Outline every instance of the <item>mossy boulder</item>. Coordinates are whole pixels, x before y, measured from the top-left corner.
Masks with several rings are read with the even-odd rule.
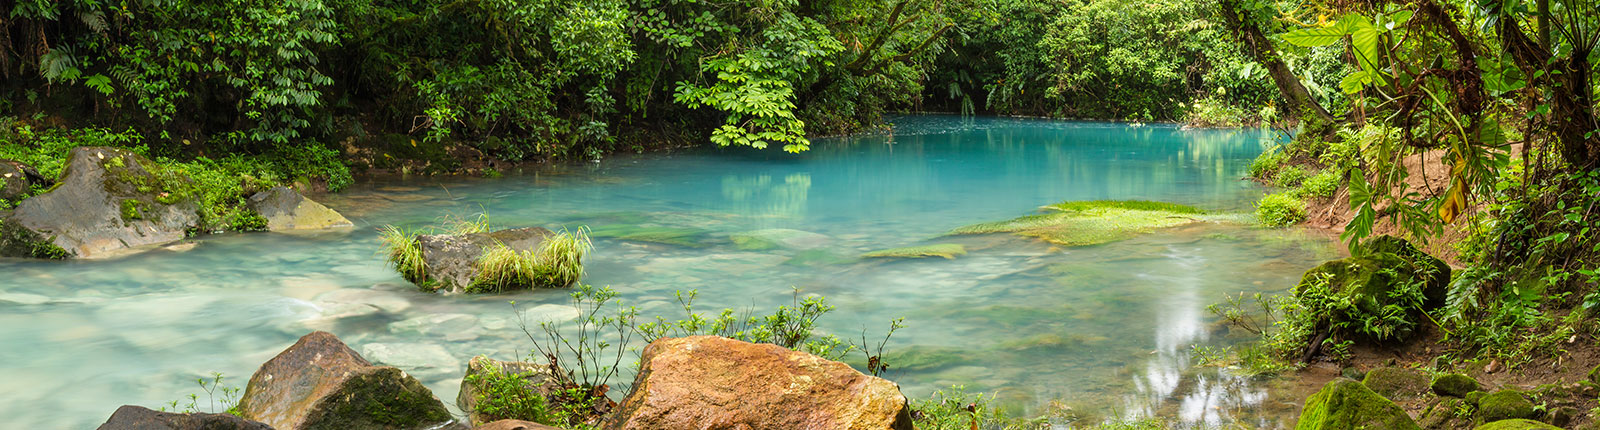
[[[286,187],[275,187],[251,196],[246,203],[247,207],[265,219],[267,229],[273,231],[308,230],[318,230],[353,227],[353,223],[339,213],[317,202],[307,198],[294,190]]]
[[[1501,390],[1483,396],[1477,400],[1477,421],[1485,423],[1513,419],[1531,419],[1539,416],[1533,404],[1522,392],[1515,390]]]
[[[374,366],[331,334],[318,331],[304,336],[295,344],[264,364],[251,378],[237,408],[241,417],[270,425],[278,430],[390,430],[433,429],[455,424],[450,413],[431,391],[414,378],[394,367]]]
[[[1419,426],[1396,404],[1369,389],[1360,382],[1344,378],[1338,378],[1328,383],[1319,391],[1307,399],[1295,430],[1355,430],[1359,429],[1420,430]]]
[[[50,183],[49,179],[44,177],[33,167],[23,163],[6,159],[0,159],[0,200],[7,200],[15,202],[29,192],[34,186],[48,186]]]
[[[176,413],[151,410],[147,408],[133,405],[126,405],[117,409],[105,423],[98,427],[98,430],[273,430],[273,428],[263,423],[251,421],[230,414],[208,413]]]
[[[1036,238],[1055,244],[1066,246],[1086,246],[1123,240],[1158,229],[1178,226],[1201,221],[1207,218],[1207,214],[1198,208],[1170,203],[1143,201],[1069,201],[1041,207],[1045,213],[1020,217],[1011,220],[970,225],[953,230],[952,235],[1007,233]]]
[[[1357,253],[1348,258],[1326,262],[1306,272],[1293,290],[1296,299],[1319,311],[1319,316],[1327,319],[1316,326],[1332,328],[1343,338],[1376,341],[1400,341],[1410,338],[1426,317],[1423,313],[1441,306],[1445,298],[1451,270],[1443,261],[1421,252],[1402,239],[1388,235],[1366,241]]]
[[[178,173],[165,170],[144,157],[124,149],[105,147],[79,147],[72,150],[59,182],[51,191],[23,200],[0,225],[0,256],[62,258],[70,257],[87,258],[107,257],[127,253],[130,249],[174,242],[185,238],[200,222],[192,180]]]
[[[1479,390],[1479,385],[1476,380],[1464,374],[1455,373],[1442,375],[1434,379],[1430,386],[1431,390],[1436,394],[1442,396],[1463,397],[1468,393]]]
[[[487,423],[507,419],[532,419],[536,417],[513,417],[501,416],[480,412],[478,405],[486,401],[497,401],[484,397],[493,395],[493,379],[502,378],[513,378],[521,380],[519,393],[546,396],[562,388],[556,381],[556,375],[561,371],[552,366],[526,362],[514,362],[500,361],[481,356],[470,359],[455,403],[466,414],[470,425],[481,426]]]
[[[1560,427],[1553,426],[1542,422],[1525,419],[1508,419],[1496,421],[1476,427],[1474,430],[1543,430],[1547,429],[1554,430],[1560,430]]]
[[[1422,428],[1431,430],[1460,428],[1470,426],[1470,416],[1458,415],[1459,411],[1471,410],[1465,399],[1446,397],[1430,405],[1418,419],[1418,423]]]
[[[1361,382],[1373,391],[1389,399],[1407,399],[1419,397],[1429,390],[1429,377],[1419,370],[1393,367],[1384,367],[1368,371]]]

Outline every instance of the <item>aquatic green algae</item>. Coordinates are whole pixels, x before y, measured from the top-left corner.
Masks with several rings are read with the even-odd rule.
[[[1131,200],[1125,201],[1098,200],[1094,201],[1069,201],[1041,207],[1046,213],[1025,216],[1005,221],[975,224],[954,229],[948,235],[962,235],[1008,233],[1040,239],[1050,243],[1066,246],[1080,246],[1095,245],[1123,240],[1159,229],[1179,226],[1207,220],[1225,220],[1231,216],[1210,214],[1198,208],[1170,203]]]
[[[939,257],[947,259],[953,259],[968,253],[962,244],[934,244],[929,245],[887,249],[865,253],[860,256],[864,258],[916,258]]]

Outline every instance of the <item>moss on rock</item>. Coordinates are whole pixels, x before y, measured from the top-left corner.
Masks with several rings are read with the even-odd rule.
[[[1514,419],[1528,419],[1535,418],[1537,414],[1531,401],[1520,391],[1512,390],[1501,390],[1482,396],[1477,403],[1477,422],[1493,422]]]
[[[1429,388],[1429,379],[1427,375],[1417,370],[1393,367],[1384,367],[1367,372],[1362,383],[1375,392],[1389,399],[1398,399],[1415,398],[1425,393]]]
[[[1415,332],[1425,317],[1423,312],[1443,305],[1451,269],[1442,261],[1419,251],[1403,240],[1388,235],[1365,242],[1360,251],[1348,258],[1326,262],[1306,272],[1293,290],[1294,298],[1307,315],[1318,320],[1308,325],[1333,332],[1338,338],[1370,340],[1379,342],[1405,340]]]
[[[1400,407],[1354,380],[1339,378],[1326,384],[1321,390],[1307,399],[1295,430],[1346,430],[1365,429],[1420,430],[1419,426]]]
[[[1123,240],[1158,229],[1178,226],[1200,221],[1208,215],[1198,208],[1177,204],[1146,201],[1069,201],[1041,207],[1046,213],[1020,217],[1011,220],[970,225],[952,230],[949,235],[1012,233],[1066,246],[1080,246],[1100,244]]]
[[[967,254],[965,247],[959,244],[934,244],[920,246],[886,249],[862,254],[862,258],[915,258],[938,257],[950,259]]]
[[[1540,422],[1526,419],[1509,419],[1492,422],[1475,428],[1475,430],[1542,430],[1546,429],[1557,430],[1561,428]]]
[[[1469,376],[1463,374],[1456,373],[1441,375],[1433,380],[1430,387],[1433,392],[1441,396],[1462,397],[1471,392],[1478,390],[1479,385],[1477,381]]]

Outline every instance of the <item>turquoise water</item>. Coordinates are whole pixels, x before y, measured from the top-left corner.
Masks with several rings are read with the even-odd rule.
[[[824,295],[837,309],[821,321],[822,328],[847,338],[874,337],[900,316],[909,327],[896,332],[887,350],[908,358],[885,374],[914,399],[954,385],[995,396],[1008,407],[1026,414],[1076,414],[1091,422],[1105,417],[1157,415],[1192,424],[1242,423],[1277,428],[1298,400],[1222,370],[1193,368],[1190,346],[1231,344],[1204,309],[1227,294],[1284,291],[1306,269],[1337,252],[1329,239],[1294,230],[1265,230],[1233,225],[1197,224],[1101,246],[1062,248],[1011,236],[939,237],[953,227],[1025,215],[1044,203],[1087,199],[1143,199],[1179,202],[1219,211],[1246,211],[1263,190],[1240,177],[1261,148],[1259,132],[1034,120],[919,116],[899,118],[893,134],[817,140],[808,154],[735,149],[613,156],[602,161],[543,167],[492,179],[399,178],[371,180],[322,200],[357,223],[353,231],[303,235],[271,234],[226,235],[115,260],[62,262],[0,261],[0,416],[19,428],[93,428],[122,403],[157,407],[199,392],[203,411],[209,402],[193,379],[219,371],[240,388],[257,366],[312,329],[330,330],[370,359],[404,368],[452,404],[465,362],[476,354],[512,359],[531,349],[507,302],[515,299],[531,320],[574,316],[564,291],[540,291],[494,296],[441,296],[421,294],[383,265],[375,228],[387,224],[419,227],[446,218],[488,213],[494,225],[564,227],[623,225],[671,228],[693,233],[691,247],[597,238],[585,282],[610,286],[645,316],[681,317],[673,291],[699,290],[696,309],[770,308],[793,301],[795,292]],[[966,244],[970,254],[953,260],[863,261],[854,256],[883,248],[944,242]],[[759,230],[785,239],[777,249],[741,250],[728,236]],[[625,386],[631,374],[610,381]]]

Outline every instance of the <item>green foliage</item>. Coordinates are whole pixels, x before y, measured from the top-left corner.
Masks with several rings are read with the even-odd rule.
[[[1332,169],[1325,169],[1304,179],[1300,184],[1297,194],[1303,198],[1307,197],[1318,198],[1330,198],[1335,194],[1340,184],[1341,177],[1339,171]]]
[[[210,378],[197,378],[196,383],[207,396],[206,402],[201,402],[198,393],[191,393],[183,400],[174,400],[159,408],[159,410],[180,413],[225,413],[235,415],[240,414],[237,408],[243,394],[243,388],[227,386],[223,384],[224,377],[221,373],[213,372]],[[180,407],[180,401],[188,401]]]
[[[501,243],[484,250],[475,263],[476,276],[466,290],[475,293],[495,293],[526,288],[564,288],[577,282],[584,274],[582,260],[592,249],[592,245],[585,231],[581,229],[575,232],[561,231],[546,237],[537,250],[515,251]],[[476,232],[481,229],[468,227],[468,231]]]
[[[476,387],[474,412],[483,417],[486,423],[506,419],[522,420],[550,425],[570,425],[575,419],[581,423],[583,415],[575,404],[559,404],[548,399],[539,386],[533,386],[527,378],[533,373],[510,373],[498,365],[492,363],[483,367],[483,372],[469,374],[463,381]],[[551,391],[562,391],[557,387],[551,387]]]
[[[741,319],[733,309],[725,309],[711,317],[694,312],[693,301],[698,293],[691,289],[687,294],[675,291],[675,296],[686,317],[675,321],[657,315],[655,321],[639,324],[636,329],[647,343],[663,337],[677,337],[699,335],[716,335],[756,343],[770,343],[792,349],[804,351],[826,358],[836,360],[855,350],[864,349],[865,345],[849,344],[836,336],[815,333],[816,320],[835,309],[821,296],[801,296],[796,289],[793,304],[779,306],[774,313],[767,315],[748,315]],[[900,322],[896,321],[891,327],[898,328]]]
[[[1307,216],[1305,204],[1298,198],[1288,192],[1281,192],[1265,195],[1257,202],[1256,217],[1264,226],[1279,227],[1297,224],[1305,220]]]
[[[1260,179],[1268,179],[1275,175],[1284,163],[1288,161],[1287,156],[1284,152],[1280,151],[1278,147],[1274,148],[1264,152],[1257,156],[1251,163],[1248,170],[1250,177]]]
[[[417,241],[418,232],[391,225],[380,228],[380,237],[387,262],[398,271],[407,280],[421,286],[428,283],[426,272],[426,263],[423,258],[420,245]]]
[[[1010,417],[1003,409],[991,404],[993,397],[982,394],[968,394],[964,387],[957,385],[945,390],[937,390],[929,398],[912,401],[910,406],[913,411],[914,423],[917,429],[938,430],[965,430],[971,428],[1019,430],[1037,428],[1047,422],[1043,420],[1025,420]]]
[[[1281,188],[1293,188],[1299,186],[1308,176],[1304,169],[1297,165],[1291,165],[1281,168],[1274,178],[1274,185]]]

